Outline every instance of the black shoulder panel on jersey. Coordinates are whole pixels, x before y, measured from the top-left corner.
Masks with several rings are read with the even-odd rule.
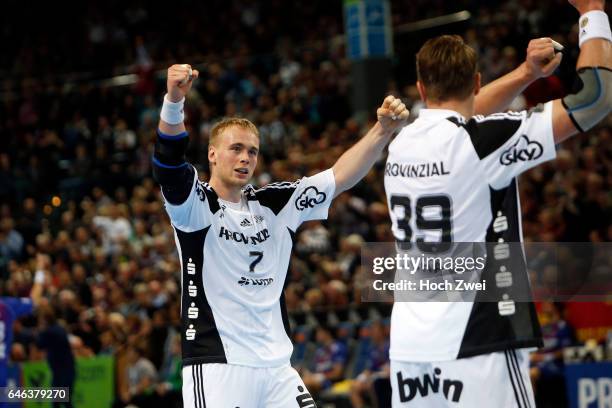
[[[187,165],[176,168],[170,168],[158,165],[154,160],[153,163],[153,174],[154,178],[160,185],[165,198],[168,202],[174,205],[178,205],[183,203],[188,198],[193,186],[194,178],[194,170],[191,165]]]
[[[514,348],[537,347],[542,346],[541,333],[534,305],[530,302],[513,302],[513,293],[520,293],[523,298],[525,293],[531,292],[525,260],[521,249],[516,246],[509,246],[510,254],[505,260],[497,260],[494,253],[488,253],[486,266],[481,279],[493,284],[487,286],[486,295],[481,290],[477,293],[457,357],[462,358]],[[518,194],[517,183],[514,179],[509,186],[500,190],[490,189],[491,199],[491,209],[493,218],[487,230],[486,241],[503,245],[508,242],[520,242],[520,210],[518,206]],[[512,271],[513,281],[512,286],[501,288],[495,287],[495,277],[502,266]],[[506,217],[508,228],[502,231],[494,232],[493,225],[496,218],[502,216]],[[482,301],[483,296],[490,298],[494,295],[500,302]],[[502,312],[504,304],[515,310],[511,313]],[[491,251],[492,244],[486,250]]]
[[[270,208],[276,216],[279,214],[281,210],[285,207],[299,184],[299,180],[295,182],[287,182],[271,183],[260,189],[256,190],[249,197],[250,200],[257,200],[263,206]]]
[[[458,127],[460,127],[464,125],[464,122],[460,121],[457,117],[452,116],[447,118],[446,119],[454,124]]]
[[[514,135],[522,124],[522,117],[517,115],[505,114],[487,116],[480,120],[472,117],[466,124],[462,125],[468,133],[479,158],[483,159],[499,148]]]
[[[208,202],[211,213],[214,214],[220,210],[220,206],[218,202],[218,197],[214,190],[207,185],[206,183],[198,182],[198,187],[202,190],[207,202]],[[201,198],[202,196],[198,190],[198,195],[199,193]]]
[[[182,354],[184,366],[203,363],[227,363],[225,352],[203,284],[203,277],[206,273],[203,247],[210,227],[201,230],[188,233],[175,228],[178,240],[182,264],[182,291],[181,322]]]

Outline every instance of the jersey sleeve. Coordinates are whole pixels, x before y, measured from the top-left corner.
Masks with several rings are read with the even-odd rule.
[[[285,182],[271,183],[254,192],[257,199],[263,206],[267,207],[290,229],[294,231],[305,221],[327,218],[328,210],[335,193],[335,180],[332,168],[310,177],[306,177],[294,182]]]
[[[162,186],[162,195],[164,198],[165,208],[170,218],[172,225],[185,232],[193,232],[207,227],[210,223],[210,210],[206,193],[207,186],[199,181],[197,171],[192,167],[193,170],[191,183],[191,187],[185,200],[180,203],[175,204],[168,199]]]
[[[539,105],[531,110],[514,113],[496,114],[484,117],[478,116],[470,120],[466,126],[478,155],[484,167],[484,172],[491,186],[496,189],[506,187],[518,175],[544,162],[554,159],[556,155],[552,124],[552,101],[543,105]]]
[[[13,312],[17,318],[22,316],[29,315],[33,313],[34,306],[32,300],[28,298],[16,298],[2,297],[0,300],[4,303],[9,307],[10,307]]]
[[[334,197],[335,189],[335,179],[332,168],[310,177],[306,177],[300,180],[284,208],[281,214],[289,228],[294,231],[305,221],[327,219],[329,207]]]
[[[186,232],[191,232],[205,228],[209,223],[210,215],[209,206],[205,205],[206,199],[205,186],[199,182],[196,169],[186,161],[185,156],[189,141],[187,131],[177,135],[166,135],[159,130],[152,159],[153,177],[160,184],[166,210],[174,226]]]

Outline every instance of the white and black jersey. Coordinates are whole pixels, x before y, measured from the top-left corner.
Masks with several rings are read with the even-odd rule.
[[[556,156],[552,128],[552,102],[529,111],[479,116],[466,120],[457,112],[438,109],[423,109],[415,122],[405,127],[391,143],[385,170],[385,186],[394,236],[399,243],[444,242],[520,242],[522,233],[516,177],[523,172]],[[394,361],[445,361],[513,348],[540,346],[540,330],[532,303],[513,303],[510,299],[500,298],[499,302],[479,302],[477,296],[475,302],[396,302],[393,308],[390,357]],[[520,259],[521,271],[513,270],[515,286],[530,290],[522,252],[511,256]],[[490,258],[482,279],[495,269]]]
[[[335,179],[331,169],[295,182],[273,183],[257,190],[248,185],[243,191],[243,208],[233,208],[220,201],[212,188],[198,179],[197,171],[188,163],[173,162],[163,152],[172,152],[169,147],[160,146],[153,159],[156,179],[160,182],[167,212],[171,219],[182,268],[182,344],[183,364],[224,363],[254,367],[273,367],[288,364],[292,350],[283,293],[295,231],[305,221],[326,218],[335,190]],[[167,139],[160,135],[161,143],[171,144]]]

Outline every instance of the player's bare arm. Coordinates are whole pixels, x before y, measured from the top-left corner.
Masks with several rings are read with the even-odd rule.
[[[185,132],[185,127],[183,121],[183,106],[185,98],[192,86],[194,81],[199,76],[199,72],[191,67],[189,64],[175,64],[168,68],[167,77],[167,93],[165,97],[165,102],[162,113],[162,118],[159,123],[159,130],[166,135],[177,135]]]
[[[384,148],[395,132],[405,126],[410,113],[399,98],[389,95],[385,99],[377,111],[377,122],[360,141],[348,150],[338,159],[333,168],[336,186],[336,196],[350,188],[365,176],[374,164],[379,158]]]
[[[568,95],[562,99],[558,99],[553,102],[553,133],[556,144],[581,131],[587,131],[612,111],[612,36],[610,30],[609,18],[605,13],[605,0],[570,0],[569,2],[577,9],[581,16],[579,22],[581,52],[579,56],[576,68],[582,87],[576,94]]]
[[[519,95],[532,83],[537,79],[550,76],[560,64],[563,56],[561,52],[554,53],[561,50],[560,44],[556,43],[549,37],[531,40],[528,45],[526,60],[516,69],[481,88],[479,93],[475,96],[475,114],[487,115],[506,110],[513,100]]]

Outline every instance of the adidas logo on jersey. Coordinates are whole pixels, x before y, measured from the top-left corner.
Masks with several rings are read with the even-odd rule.
[[[418,393],[423,398],[428,396],[430,391],[434,394],[439,393],[441,381],[439,377],[441,373],[441,369],[436,367],[434,370],[433,379],[429,374],[425,374],[422,379],[417,377],[404,379],[401,372],[396,373],[399,392],[400,402],[408,402],[414,399]],[[455,402],[459,402],[463,388],[463,383],[458,380],[443,379],[442,384],[442,390],[445,399]]]
[[[249,220],[245,218],[245,220],[244,218],[240,224],[242,227],[247,227],[252,226],[252,224]]]

